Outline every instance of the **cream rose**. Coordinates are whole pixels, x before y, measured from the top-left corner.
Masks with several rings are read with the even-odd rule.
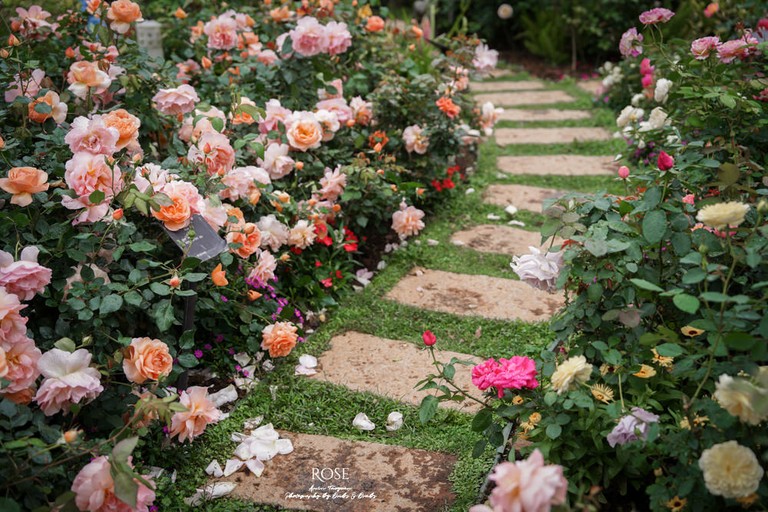
[[[568,359],[557,367],[551,378],[552,387],[559,395],[571,389],[574,384],[588,382],[592,369],[592,365],[587,362],[585,356],[576,356]]]
[[[705,206],[699,212],[696,217],[699,222],[718,230],[728,227],[738,227],[745,219],[745,217],[750,208],[748,204],[732,201],[731,202],[719,203]]]
[[[699,466],[703,473],[705,484],[711,494],[728,498],[742,498],[748,496],[756,491],[763,476],[764,472],[752,450],[733,441],[717,444],[708,449],[704,450],[698,462]]]
[[[755,405],[760,401],[762,395],[766,395],[766,390],[759,388],[746,379],[740,378],[734,378],[728,375],[721,375],[716,385],[716,390],[714,394],[715,400],[727,411],[734,416],[738,417],[741,421],[753,425],[757,425],[768,418],[768,411],[759,411],[755,409]]]

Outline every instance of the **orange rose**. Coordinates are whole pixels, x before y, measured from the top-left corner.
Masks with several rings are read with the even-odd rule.
[[[368,18],[365,29],[370,32],[378,32],[384,29],[385,22],[381,17],[377,16],[372,16]]]
[[[180,20],[186,19],[188,15],[187,14],[181,7],[178,7],[174,14],[175,17]]]
[[[119,109],[102,116],[106,125],[117,129],[119,133],[119,138],[116,146],[118,150],[122,149],[133,143],[138,141],[138,130],[141,123],[139,119],[126,111],[125,109]]]
[[[253,254],[258,251],[261,241],[261,233],[254,223],[247,223],[240,227],[235,227],[235,229],[227,233],[226,239],[229,244],[240,244],[239,248],[231,250],[244,259],[246,259]]]
[[[226,278],[226,272],[222,269],[222,265],[220,262],[214,269],[211,274],[212,282],[217,286],[225,286],[228,284],[228,280]]]
[[[454,104],[451,98],[443,96],[439,99],[435,103],[442,112],[444,112],[451,120],[455,117],[460,113],[461,109],[458,105]]]
[[[152,211],[153,216],[162,222],[167,229],[171,231],[177,231],[188,226],[191,218],[191,210],[188,200],[180,194],[170,195],[170,199],[174,202],[170,205],[164,206],[158,211]]]
[[[283,357],[289,355],[292,350],[295,346],[298,338],[296,326],[289,322],[278,322],[268,326],[263,330],[262,335],[263,340],[261,344],[261,348],[269,351],[270,357]]]
[[[168,346],[160,340],[145,337],[141,338],[133,338],[130,345],[126,350],[125,357],[123,361],[123,369],[129,381],[140,385],[147,380],[157,380],[170,374],[173,366],[173,360],[169,352]]]
[[[290,19],[292,13],[286,5],[281,7],[270,10],[269,14],[272,20],[276,22],[282,22]]]
[[[110,6],[107,12],[107,17],[110,21],[110,28],[115,31],[121,34],[127,33],[130,29],[130,24],[134,22],[143,20],[141,11],[139,5],[129,0],[115,0]]]
[[[21,390],[13,393],[4,393],[3,397],[18,405],[25,405],[30,403],[34,397],[36,393],[36,389],[32,387]]]
[[[49,186],[47,182],[48,178],[48,174],[38,169],[31,167],[17,167],[10,170],[7,178],[0,179],[0,188],[9,193],[13,194],[10,203],[24,207],[32,203],[32,194],[38,193],[48,190]]]
[[[42,97],[36,99],[28,104],[28,114],[31,121],[42,124],[52,117],[58,125],[63,122],[66,118],[68,107],[65,103],[61,102],[58,94],[50,90]],[[39,112],[34,108],[40,104],[45,104],[50,107],[50,111],[46,113]]]

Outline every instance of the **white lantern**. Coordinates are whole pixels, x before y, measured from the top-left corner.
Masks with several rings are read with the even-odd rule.
[[[137,41],[139,45],[148,53],[150,57],[161,60],[165,58],[162,45],[162,38],[161,34],[162,28],[162,24],[156,21],[150,20],[138,22],[136,27]]]

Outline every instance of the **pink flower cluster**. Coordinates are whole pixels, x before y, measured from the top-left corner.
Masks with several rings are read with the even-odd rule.
[[[625,57],[638,57],[643,51],[642,43],[644,38],[643,38],[642,34],[638,34],[637,28],[633,27],[629,29],[622,35],[619,46],[620,53]]]
[[[310,16],[305,16],[298,21],[296,27],[287,34],[291,39],[293,51],[302,56],[309,57],[321,54],[336,55],[346,52],[352,42],[352,37],[346,24],[333,21],[324,26],[315,18]]]
[[[641,62],[640,66],[641,82],[644,89],[649,89],[653,87],[654,79],[654,75],[655,67],[651,65],[651,62],[649,58],[644,58]]]
[[[115,493],[115,485],[112,475],[110,462],[108,456],[101,456],[93,459],[90,463],[83,467],[75,478],[71,488],[75,495],[75,503],[79,510],[93,512],[148,512],[150,505],[155,501],[155,492],[140,481],[134,480],[138,487],[135,508],[120,500]],[[142,479],[148,483],[153,484],[151,477],[143,474]]]
[[[665,23],[669,21],[675,14],[674,12],[668,9],[664,8],[656,8],[643,12],[639,17],[639,21],[645,25],[653,25],[661,23]]]
[[[534,389],[538,387],[536,364],[533,359],[522,356],[514,356],[510,359],[500,358],[498,362],[492,358],[472,368],[472,382],[479,390],[484,391],[492,387],[496,389],[499,398],[502,398],[506,389]]]

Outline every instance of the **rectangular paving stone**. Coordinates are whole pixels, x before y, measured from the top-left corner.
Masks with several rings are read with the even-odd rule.
[[[595,96],[602,90],[602,80],[589,80],[581,81],[577,83],[578,87],[587,92]]]
[[[521,255],[529,253],[529,246],[538,248],[542,245],[540,233],[502,225],[478,225],[466,230],[460,231],[453,234],[451,240],[454,244],[458,242],[462,245],[477,251],[487,253],[505,254],[511,257],[515,255]]]
[[[564,305],[562,294],[552,294],[539,290],[519,281],[480,275],[469,275],[433,270],[424,270],[412,272],[398,283],[384,298],[420,308],[463,316],[481,316],[486,318],[506,320],[520,320],[530,322],[547,321]]]
[[[548,175],[571,176],[615,175],[619,164],[611,157],[572,155],[533,155],[531,156],[502,156],[497,159],[497,168],[502,172],[515,175]]]
[[[532,81],[526,80],[524,81],[511,81],[489,82],[470,82],[470,91],[477,92],[513,91],[541,89],[544,88],[544,83],[537,81]]]
[[[565,194],[565,192],[557,190],[531,186],[511,184],[507,185],[495,184],[489,186],[485,191],[484,196],[485,202],[504,207],[512,205],[518,208],[538,212],[542,212],[544,199],[556,198]]]
[[[356,332],[348,332],[331,339],[331,349],[323,353],[319,360],[319,371],[313,378],[345,386],[356,391],[367,391],[415,405],[419,405],[425,395],[433,394],[434,390],[418,391],[414,388],[415,384],[435,371],[429,352],[411,343],[380,338]],[[455,383],[465,391],[479,399],[483,396],[471,382],[471,366],[456,365]],[[476,412],[480,407],[478,403],[468,399],[463,402],[442,402],[441,406],[468,412]],[[436,350],[438,360],[446,362],[453,357],[463,360],[470,360],[477,364],[481,363],[482,359],[460,353]]]
[[[523,106],[539,104],[561,103],[575,101],[574,97],[562,91],[556,90],[551,91],[531,91],[509,92],[496,92],[479,94],[475,95],[475,102],[481,105],[486,102],[490,101],[496,106]]]
[[[239,472],[218,481],[229,481],[238,484],[230,496],[257,503],[273,505],[284,509],[323,512],[390,512],[394,511],[427,512],[449,509],[455,498],[451,490],[450,475],[456,462],[455,456],[445,453],[358,441],[349,441],[327,436],[281,432],[281,437],[291,440],[295,450],[265,463],[266,467],[261,477],[256,477],[249,473]],[[339,468],[334,475],[333,468]]]
[[[498,145],[503,146],[517,144],[547,144],[610,140],[612,135],[606,130],[602,128],[586,127],[558,127],[556,128],[499,128],[495,130],[495,137]]]
[[[499,116],[499,120],[522,122],[545,121],[553,121],[576,120],[588,119],[591,115],[589,111],[579,110],[540,109],[524,109],[508,108]]]

